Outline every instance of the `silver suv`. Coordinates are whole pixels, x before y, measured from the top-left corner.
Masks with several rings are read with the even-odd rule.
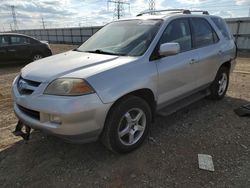
[[[33,62],[22,69],[21,74],[13,81],[14,110],[19,120],[29,127],[43,131],[70,141],[79,142],[89,142],[99,139],[110,149],[116,152],[129,152],[141,145],[148,133],[155,114],[167,115],[192,102],[206,96],[216,100],[222,99],[226,93],[229,81],[229,73],[234,69],[236,54],[236,47],[233,39],[224,21],[220,17],[208,15],[207,11],[202,14],[193,14],[188,10],[166,10],[162,11],[145,12],[134,18],[112,22],[104,27],[78,48],[74,50]]]

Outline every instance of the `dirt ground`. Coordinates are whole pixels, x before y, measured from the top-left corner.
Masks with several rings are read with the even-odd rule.
[[[153,125],[149,138],[137,151],[124,155],[117,155],[107,151],[99,142],[82,145],[67,144],[56,138],[44,135],[39,132],[33,132],[31,140],[27,143],[19,138],[14,137],[11,133],[17,120],[14,115],[12,108],[11,91],[11,84],[14,78],[24,65],[17,65],[10,67],[0,67],[0,187],[127,187],[250,187],[250,118],[237,116],[232,110],[250,101],[250,58],[239,58],[235,71],[231,75],[230,85],[227,95],[223,100],[216,102],[204,99],[189,106],[167,117],[158,117]],[[212,155],[215,168],[215,172],[202,171],[198,167],[197,155],[201,153]],[[52,45],[53,52],[57,53],[74,48],[74,46],[64,45]]]

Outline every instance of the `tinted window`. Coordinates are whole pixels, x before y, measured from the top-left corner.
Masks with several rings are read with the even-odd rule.
[[[23,44],[30,44],[30,39],[26,37],[18,36],[11,36],[10,38],[12,46],[13,45],[17,45],[18,43],[18,45]]]
[[[230,39],[231,39],[229,32],[228,32],[226,24],[223,19],[214,17],[213,16],[212,20],[221,32],[224,37],[229,40]]]
[[[179,43],[181,50],[181,52],[190,50],[192,48],[191,41],[191,37],[189,24],[187,19],[179,19],[171,22],[167,27],[162,36],[160,40],[160,44],[171,42],[175,42]]]
[[[0,46],[7,46],[9,44],[8,37],[6,36],[0,36]]]
[[[210,45],[211,44],[215,43],[218,41],[218,37],[215,32],[210,25],[205,19],[199,18],[192,18],[192,24],[194,39],[194,46],[197,48]]]

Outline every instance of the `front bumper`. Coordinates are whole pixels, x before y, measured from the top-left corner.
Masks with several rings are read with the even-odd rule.
[[[62,138],[72,142],[88,142],[92,141],[97,140],[103,128],[106,116],[110,107],[113,104],[104,104],[100,99],[96,93],[92,94],[80,96],[73,97],[57,96],[38,94],[45,88],[45,84],[41,84],[37,90],[30,95],[21,95],[17,88],[17,78],[13,84],[12,89],[12,93],[14,101],[14,111],[17,117],[25,124],[29,126],[34,129],[37,129]],[[58,121],[54,121],[52,117],[56,117]]]

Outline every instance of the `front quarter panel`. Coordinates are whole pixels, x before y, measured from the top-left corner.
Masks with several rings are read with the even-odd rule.
[[[113,68],[90,77],[87,80],[90,84],[95,90],[101,99],[103,103],[107,103],[114,102],[121,97],[131,92],[141,89],[149,89],[153,92],[156,100],[157,92],[157,83],[158,77],[157,73],[156,64],[152,62],[150,62],[145,58],[139,58],[138,60]]]

